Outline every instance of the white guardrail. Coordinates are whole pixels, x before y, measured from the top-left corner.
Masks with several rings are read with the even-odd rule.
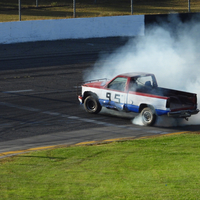
[[[0,44],[17,43],[24,42],[45,41],[49,40],[72,39],[82,39],[91,38],[108,37],[129,36],[133,36],[144,35],[144,15],[131,15],[129,16],[118,16],[106,17],[84,18],[61,19],[59,20],[42,20],[28,21],[8,22],[4,22],[0,23]]]

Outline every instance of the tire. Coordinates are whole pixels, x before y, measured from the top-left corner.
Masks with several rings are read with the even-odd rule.
[[[99,102],[96,98],[92,96],[88,96],[88,98],[87,96],[84,102],[84,106],[85,110],[89,113],[96,114],[100,112],[102,108]]]
[[[148,107],[147,107],[143,109],[141,113],[142,121],[145,126],[150,126],[154,125],[154,124],[156,120],[156,115],[154,111],[152,111],[154,110]]]

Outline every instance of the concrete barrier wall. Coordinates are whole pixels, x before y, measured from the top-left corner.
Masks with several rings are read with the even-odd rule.
[[[144,35],[144,15],[131,15],[129,16],[120,16],[106,17],[84,18],[65,19],[57,20],[44,20],[28,21],[10,22],[0,23],[0,43],[14,43],[36,41],[52,40],[69,39],[80,39],[104,37],[130,36]]]

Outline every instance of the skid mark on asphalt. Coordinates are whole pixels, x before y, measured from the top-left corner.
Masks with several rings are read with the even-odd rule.
[[[10,94],[14,93],[18,93],[27,92],[31,92],[35,90],[29,89],[25,90],[21,90],[11,91],[5,91],[1,93],[9,94],[12,93]]]
[[[29,111],[35,112],[39,112],[41,110],[33,108],[25,106],[15,105],[10,103],[4,102],[0,102],[0,105],[10,107],[19,109]]]
[[[2,123],[1,122],[0,127],[9,127],[14,126],[10,123]]]
[[[97,120],[84,118],[81,118],[77,116],[73,116],[60,113],[56,112],[47,111],[43,111],[39,109],[34,108],[25,106],[17,105],[10,103],[4,102],[0,102],[0,105],[19,109],[33,112],[37,112],[45,114],[56,117],[58,116],[61,117],[73,120],[78,120],[83,122],[96,124],[101,125],[112,127],[115,127],[124,129],[128,129],[134,131],[139,131],[143,129],[138,127],[134,127],[123,125],[119,125],[110,123]],[[165,134],[169,132],[157,131],[156,132],[156,134]],[[155,133],[155,131],[150,130],[146,130],[146,132],[148,132]]]

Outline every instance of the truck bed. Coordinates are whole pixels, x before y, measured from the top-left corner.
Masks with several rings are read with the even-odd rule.
[[[155,87],[157,88],[151,88],[153,89],[148,88],[138,89],[138,92],[140,92],[162,96],[169,97],[169,101],[168,107],[169,107],[171,111],[182,110],[192,109],[196,109],[197,105],[197,101],[196,94],[182,91],[170,89],[159,87]]]

